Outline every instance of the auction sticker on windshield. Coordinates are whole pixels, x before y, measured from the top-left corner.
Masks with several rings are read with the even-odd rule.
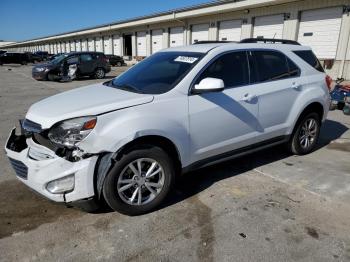
[[[178,56],[174,61],[178,62],[189,63],[191,64],[197,61],[198,59],[198,57],[194,57],[182,56]]]

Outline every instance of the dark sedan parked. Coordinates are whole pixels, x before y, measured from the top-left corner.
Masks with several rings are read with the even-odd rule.
[[[115,66],[121,67],[121,66],[125,65],[125,62],[123,58],[119,56],[113,55],[106,55],[106,56],[109,60],[110,65]]]
[[[42,60],[41,56],[38,55],[34,53],[28,52],[23,53],[26,55],[27,62],[30,63],[42,62]]]
[[[23,53],[9,52],[7,52],[0,55],[0,65],[7,64],[17,64],[26,65],[27,63],[27,58],[25,54]]]
[[[39,64],[34,66],[32,70],[32,77],[37,80],[60,80],[62,77],[63,68],[65,64],[69,65],[76,64],[77,68],[76,76],[77,78],[85,76],[96,77],[94,78],[100,79],[104,78],[106,73],[110,72],[111,68],[106,57],[103,53],[97,52],[72,52],[67,54],[63,54],[55,58],[55,59],[44,64]]]

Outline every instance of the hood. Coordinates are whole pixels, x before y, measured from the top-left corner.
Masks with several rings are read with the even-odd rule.
[[[40,67],[47,68],[53,68],[57,66],[57,65],[52,64],[52,63],[49,62],[47,63],[36,64],[32,67],[35,68],[42,68]]]
[[[153,95],[140,94],[126,91],[106,86],[101,83],[79,88],[52,96],[33,104],[28,111],[26,118],[37,123],[41,124],[42,128],[45,129],[49,128],[54,124],[60,121],[72,118],[86,116],[96,115],[116,110],[143,104],[153,102]]]

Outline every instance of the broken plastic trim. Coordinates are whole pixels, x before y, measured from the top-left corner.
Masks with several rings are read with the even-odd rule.
[[[96,164],[95,169],[95,182],[96,188],[95,188],[98,199],[100,199],[105,178],[110,171],[114,165],[116,154],[117,153],[107,153],[103,155],[101,155]]]
[[[27,148],[28,146],[26,142],[26,136],[22,134],[20,135],[16,135],[16,128],[13,128],[8,139],[6,146],[6,148],[12,151],[19,152],[20,152]]]

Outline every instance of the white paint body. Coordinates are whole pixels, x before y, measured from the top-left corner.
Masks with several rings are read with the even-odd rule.
[[[77,146],[82,150],[95,156],[76,162],[71,162],[57,156],[54,152],[28,139],[28,147],[19,153],[6,148],[7,156],[22,162],[28,166],[28,180],[19,179],[30,187],[51,200],[64,202],[64,194],[51,194],[45,189],[45,185],[52,180],[75,173],[75,189],[65,195],[67,202],[94,197],[94,170],[98,154],[102,152],[116,152],[126,144],[140,137],[151,135],[166,138],[174,144],[178,152],[182,167],[185,168],[196,162],[276,137],[290,135],[302,111],[313,102],[319,102],[324,108],[323,121],[327,116],[329,104],[329,95],[325,80],[325,74],[316,70],[292,52],[294,50],[310,50],[306,47],[274,44],[208,44],[166,49],[159,52],[197,52],[206,54],[175,87],[166,93],[158,95],[140,94],[117,89],[98,84],[72,90],[47,98],[31,106],[25,118],[40,124],[43,129],[48,129],[58,122],[72,118],[93,115],[97,116],[97,124],[91,133]],[[224,53],[252,49],[277,50],[288,56],[301,70],[301,76],[279,80],[225,89],[221,92],[205,93],[197,95],[189,95],[189,88],[196,77],[214,58]],[[49,160],[35,161],[28,157],[29,148],[53,157]],[[256,97],[255,103],[248,100],[247,96]],[[209,80],[217,88],[218,82]]]

